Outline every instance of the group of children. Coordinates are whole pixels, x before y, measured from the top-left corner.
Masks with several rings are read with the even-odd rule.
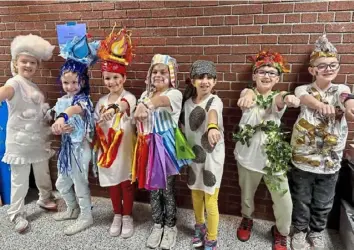
[[[123,29],[118,32],[113,32],[102,41],[94,41],[89,37],[75,38],[60,47],[60,55],[66,60],[60,70],[58,81],[65,93],[51,109],[44,101],[44,95],[32,80],[42,60],[50,60],[54,46],[36,35],[18,36],[12,41],[11,48],[13,77],[0,89],[0,101],[7,100],[9,107],[9,117],[7,127],[6,151],[2,161],[11,165],[11,203],[8,214],[18,233],[29,228],[23,204],[28,190],[29,174],[32,165],[39,193],[38,206],[54,211],[57,207],[52,192],[52,185],[49,173],[48,160],[53,155],[48,138],[50,134],[61,135],[61,145],[58,155],[58,176],[56,186],[67,206],[66,211],[54,214],[55,221],[76,220],[63,231],[67,235],[73,235],[93,225],[90,191],[88,183],[89,161],[93,162],[94,174],[98,174],[100,186],[108,188],[115,216],[108,233],[112,236],[131,237],[134,232],[132,213],[135,183],[140,188],[150,189],[152,218],[154,223],[146,244],[150,248],[172,249],[176,243],[177,230],[176,221],[175,180],[184,165],[187,169],[188,177],[187,185],[191,190],[196,223],[191,245],[209,250],[217,249],[219,215],[218,208],[218,196],[222,179],[225,156],[223,117],[223,101],[212,91],[217,82],[216,67],[212,61],[198,60],[192,64],[184,95],[178,90],[178,64],[172,56],[158,54],[153,56],[146,80],[146,90],[137,101],[133,94],[124,89],[126,78],[126,66],[130,64],[133,58],[131,34],[128,30]],[[313,83],[297,87],[294,95],[287,92],[273,91],[273,87],[289,69],[283,57],[278,53],[264,50],[250,59],[253,64],[252,74],[255,87],[243,90],[237,104],[242,110],[240,129],[234,136],[237,143],[234,151],[238,166],[239,183],[241,190],[242,220],[237,230],[237,236],[240,241],[249,241],[253,225],[254,196],[259,183],[263,179],[271,194],[276,222],[272,228],[273,248],[278,250],[287,249],[287,238],[292,224],[295,228],[291,243],[292,249],[304,249],[307,238],[316,250],[324,249],[322,235],[333,201],[335,186],[348,132],[346,117],[354,120],[354,102],[347,85],[332,83],[339,70],[337,51],[323,35],[316,43],[316,48],[311,55],[309,71],[316,78]],[[89,69],[100,58],[103,82],[109,93],[99,99],[95,108],[90,98]],[[301,112],[295,124],[290,147],[279,128],[286,107],[301,107]],[[289,160],[294,166],[290,171],[291,181],[290,191],[287,176]]]

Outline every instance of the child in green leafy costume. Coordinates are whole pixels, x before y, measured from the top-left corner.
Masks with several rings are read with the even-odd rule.
[[[233,136],[237,143],[234,152],[238,165],[239,183],[241,190],[242,221],[237,231],[237,236],[239,240],[246,241],[250,239],[253,223],[252,216],[254,209],[254,196],[257,188],[262,178],[269,190],[274,204],[273,208],[276,221],[276,226],[272,226],[273,244],[273,249],[282,249],[286,250],[287,244],[286,238],[289,233],[291,223],[292,203],[286,174],[291,156],[291,146],[284,140],[284,136],[279,127],[281,118],[285,111],[286,107],[298,107],[300,102],[295,96],[285,92],[272,91],[273,86],[279,82],[281,73],[289,72],[282,56],[276,52],[266,51],[262,50],[254,57],[248,57],[253,63],[253,79],[256,83],[256,89],[246,89],[241,92],[241,96],[238,101],[238,105],[242,110],[243,114],[239,125],[241,130]]]

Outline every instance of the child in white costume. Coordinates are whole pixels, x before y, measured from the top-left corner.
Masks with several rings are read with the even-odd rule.
[[[46,126],[45,117],[46,112],[49,108],[48,104],[44,103],[44,95],[31,79],[34,75],[41,61],[51,59],[54,47],[49,42],[38,36],[32,34],[24,36],[16,36],[11,45],[11,71],[15,77],[9,79],[4,86],[0,88],[0,101],[7,100],[9,109],[9,117],[7,125],[6,147],[6,151],[2,161],[11,165],[11,203],[8,212],[11,221],[15,222],[15,231],[22,232],[28,227],[28,223],[24,209],[24,200],[28,191],[30,170],[32,164],[37,187],[39,190],[39,199],[36,203],[40,206],[49,209],[56,209],[56,204],[52,199],[52,186],[49,171],[48,159],[53,155],[48,138],[50,131]]]

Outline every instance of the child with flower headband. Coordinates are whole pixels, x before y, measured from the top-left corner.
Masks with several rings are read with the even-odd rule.
[[[194,247],[200,247],[204,245],[205,250],[217,250],[217,235],[219,219],[218,204],[218,196],[223,172],[223,168],[225,156],[225,150],[223,130],[223,118],[222,113],[223,107],[223,103],[217,95],[212,94],[212,90],[216,83],[216,69],[214,63],[210,61],[198,60],[193,63],[191,69],[190,76],[193,82],[187,85],[184,96],[183,112],[181,116],[181,122],[184,126],[184,130],[186,137],[192,148],[196,156],[192,163],[188,166],[188,186],[192,191],[192,198],[196,221],[195,227],[195,231],[192,243]],[[207,225],[205,225],[204,209],[207,211]]]
[[[136,105],[136,99],[134,95],[124,89],[124,84],[126,80],[126,66],[130,64],[133,56],[132,52],[131,35],[130,31],[122,29],[117,33],[111,33],[105,40],[101,41],[98,51],[98,56],[102,59],[101,66],[102,75],[104,83],[110,93],[100,98],[95,108],[96,136],[95,150],[98,154],[94,164],[98,165],[99,181],[101,186],[108,188],[114,211],[114,218],[111,226],[109,232],[111,236],[117,236],[121,235],[124,239],[132,236],[134,231],[132,213],[134,197],[134,186],[131,182],[131,166],[133,155],[135,136],[135,127],[132,122],[131,115]]]
[[[181,167],[189,163],[188,156],[178,150],[186,151],[188,147],[183,139],[180,135],[178,128],[178,122],[181,111],[182,99],[182,93],[177,90],[178,85],[177,76],[177,63],[175,59],[167,55],[156,54],[153,58],[146,80],[147,85],[147,89],[142,95],[138,103],[134,116],[137,121],[138,136],[133,167],[133,182],[138,178],[140,188],[145,188],[151,191],[151,201],[152,215],[154,223],[151,233],[147,241],[147,247],[154,248],[170,249],[175,246],[177,233],[176,222],[175,179],[176,175]],[[180,143],[177,147],[177,142]]]
[[[15,225],[16,232],[22,232],[27,229],[29,224],[26,218],[26,214],[24,210],[24,200],[28,191],[30,170],[32,165],[36,183],[39,191],[39,199],[36,203],[40,206],[52,210],[58,208],[52,197],[52,185],[49,172],[48,160],[53,155],[48,136],[51,130],[46,126],[45,115],[50,106],[44,102],[44,95],[32,80],[42,60],[48,61],[51,58],[54,47],[49,42],[38,36],[30,34],[15,37],[11,44],[11,70],[14,77],[10,78],[0,90],[0,102],[7,100],[9,111],[9,117],[7,125],[6,146],[6,151],[2,161],[11,165],[11,202],[8,212],[10,219]]]
[[[348,133],[348,127],[346,119],[354,120],[354,100],[347,85],[332,83],[339,71],[340,66],[336,49],[328,40],[324,34],[315,43],[315,50],[311,53],[309,71],[316,79],[313,83],[300,86],[295,89],[295,95],[301,100],[301,111],[293,128],[292,139],[291,143],[293,147],[292,160],[294,167],[291,172],[291,188],[293,203],[293,212],[292,221],[295,231],[291,243],[292,249],[298,250],[306,248],[306,237],[310,243],[313,249],[320,250],[325,249],[322,233],[326,226],[327,216],[332,208],[336,184]]]
[[[246,89],[241,92],[241,96],[238,101],[238,105],[242,110],[243,114],[239,124],[241,130],[233,136],[237,142],[234,152],[238,167],[239,183],[241,190],[241,196],[242,220],[237,230],[237,236],[240,241],[248,241],[251,235],[253,224],[252,215],[254,211],[254,196],[259,183],[263,179],[270,193],[274,203],[273,208],[276,221],[276,225],[272,227],[273,245],[274,250],[287,250],[287,236],[289,233],[291,222],[292,203],[286,174],[291,155],[291,149],[289,144],[285,142],[279,128],[281,118],[285,111],[286,107],[297,107],[300,101],[295,96],[285,92],[272,91],[273,86],[279,82],[281,73],[289,71],[282,56],[278,52],[262,51],[255,57],[249,57],[253,63],[253,79],[256,83],[256,87],[254,90]]]
[[[61,146],[58,158],[58,178],[56,184],[58,190],[62,196],[67,206],[66,211],[57,214],[53,217],[57,221],[77,219],[75,223],[66,228],[63,232],[67,235],[73,235],[87,228],[93,224],[93,220],[91,210],[91,199],[88,181],[89,163],[91,159],[91,145],[94,130],[93,119],[93,106],[89,95],[90,89],[88,71],[88,67],[94,64],[97,59],[96,52],[99,43],[95,41],[89,43],[86,35],[80,38],[76,37],[60,48],[61,56],[66,60],[60,70],[60,79],[65,95],[57,100],[54,109],[53,107],[55,122],[52,126],[52,130],[55,135],[61,135]]]

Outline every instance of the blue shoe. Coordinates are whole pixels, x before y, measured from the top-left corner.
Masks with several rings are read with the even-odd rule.
[[[206,233],[206,228],[205,224],[195,224],[195,228],[194,235],[192,241],[193,247],[198,248],[196,247],[200,247],[204,245],[204,241]]]
[[[212,241],[206,240],[204,244],[204,250],[217,250],[217,242],[216,240]]]

